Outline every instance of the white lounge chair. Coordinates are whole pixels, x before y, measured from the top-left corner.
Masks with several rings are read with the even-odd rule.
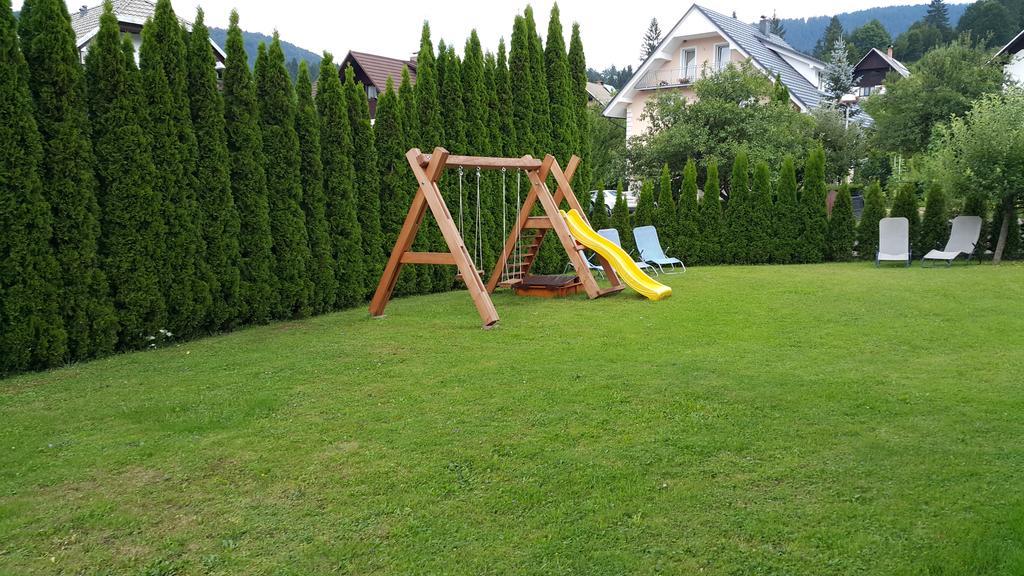
[[[599,277],[604,275],[604,269],[602,266],[594,264],[586,255],[585,251],[581,250],[580,249],[579,253],[581,257],[589,269],[593,272]],[[564,273],[568,273],[570,269],[572,269],[573,265],[571,262],[567,263],[565,268]]]
[[[879,248],[876,258],[876,267],[883,261],[889,261],[904,262],[908,268],[911,263],[911,255],[909,239],[909,221],[904,217],[894,217],[892,218],[884,218],[879,221]]]
[[[598,234],[602,236],[620,248],[622,248],[621,239],[618,230],[613,228],[607,228],[605,229],[598,230]],[[636,261],[636,265],[642,269],[653,271],[656,275],[657,273],[656,269],[648,263],[641,261]]]
[[[658,267],[661,272],[664,272],[663,265],[669,265],[672,270],[678,265],[684,273],[686,269],[682,261],[676,258],[668,257],[661,246],[657,231],[654,226],[643,226],[634,228],[633,233],[639,253],[641,259]]]
[[[931,249],[922,259],[922,267],[927,260],[944,260],[949,267],[955,259],[962,254],[966,255],[968,262],[972,259],[981,234],[982,220],[980,216],[967,216],[961,215],[953,219],[950,237],[943,251]]]

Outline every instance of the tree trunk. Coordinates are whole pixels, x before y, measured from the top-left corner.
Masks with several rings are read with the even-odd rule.
[[[1010,219],[1015,216],[1013,208],[1013,197],[1004,199],[1002,208],[1003,210],[1003,216],[1000,230],[993,258],[993,264],[996,265],[1000,264],[1007,240],[1010,223]]]

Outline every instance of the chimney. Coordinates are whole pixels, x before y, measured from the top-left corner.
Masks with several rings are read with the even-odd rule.
[[[890,44],[887,49],[887,54],[890,59],[893,58],[893,50],[894,46],[891,44]]]
[[[84,17],[88,11],[88,6],[84,5],[82,5],[79,10],[79,14]]]
[[[769,21],[767,17],[762,15],[760,18],[759,29],[760,33],[767,36],[769,32]]]

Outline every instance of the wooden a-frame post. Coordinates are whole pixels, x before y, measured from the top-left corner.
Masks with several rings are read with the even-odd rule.
[[[499,320],[498,315],[440,192],[437,183],[443,173],[449,154],[444,148],[436,148],[425,170],[419,162],[422,155],[418,149],[411,149],[406,156],[419,185],[411,206],[370,305],[370,314],[375,317],[382,316],[396,284],[403,264],[429,264],[456,265],[465,282],[485,328],[493,327]],[[411,248],[428,206],[449,248],[448,253],[411,252]]]

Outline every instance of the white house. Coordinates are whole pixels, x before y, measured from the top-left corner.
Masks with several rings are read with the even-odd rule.
[[[131,37],[135,47],[136,59],[142,42],[141,33],[143,26],[155,13],[156,3],[148,0],[113,0],[113,11],[118,20],[120,31]],[[94,39],[99,31],[99,22],[103,12],[103,4],[91,7],[83,6],[70,14],[72,27],[76,35],[76,44],[83,62]],[[218,71],[224,68],[226,57],[224,50],[211,39],[210,44],[213,49]],[[191,23],[180,18],[178,19],[186,29],[191,29]]]
[[[754,68],[773,78],[777,76],[788,89],[793,106],[804,112],[820,107],[824,94],[820,91],[825,63],[795,50],[782,38],[769,32],[767,18],[757,24],[749,24],[694,3],[685,13],[627,83],[614,97],[604,110],[605,117],[625,119],[627,139],[647,131],[648,124],[641,116],[648,101],[662,90],[676,90],[692,98],[694,81],[708,74],[713,74],[725,68],[729,63],[749,61]]]

